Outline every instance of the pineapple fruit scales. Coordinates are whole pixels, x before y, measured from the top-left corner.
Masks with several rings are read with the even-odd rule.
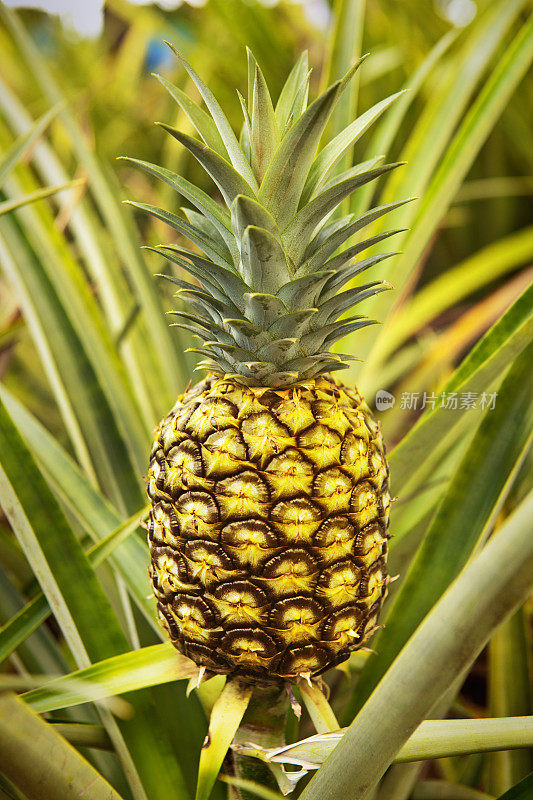
[[[157,429],[149,469],[151,576],[161,621],[177,649],[208,670],[270,681],[291,680],[318,674],[342,661],[365,642],[375,626],[388,582],[386,564],[390,499],[387,462],[379,429],[360,393],[334,381],[330,373],[345,367],[352,356],[329,352],[336,340],[370,323],[360,315],[344,316],[354,305],[386,287],[379,281],[353,286],[354,278],[387,255],[357,259],[358,254],[393,231],[363,241],[359,231],[401,203],[377,207],[361,216],[339,214],[340,204],[356,189],[392,168],[376,159],[339,174],[334,171],[340,157],[393,100],[394,96],[377,105],[336,137],[319,147],[330,114],[358,65],[308,106],[308,59],[304,53],[290,73],[275,107],[259,66],[249,52],[249,101],[241,99],[245,123],[239,141],[214,97],[191,67],[177,54],[205,101],[206,112],[163,78],[159,78],[194,123],[200,138],[192,138],[168,126],[162,126],[195,156],[219,188],[224,206],[182,177],[150,163],[134,163],[169,184],[193,206],[180,217],[149,205],[133,204],[164,221],[198,247],[194,251],[175,244],[154,248],[181,269],[173,280],[186,310],[177,311],[179,324],[199,339],[208,377],[186,390]]]

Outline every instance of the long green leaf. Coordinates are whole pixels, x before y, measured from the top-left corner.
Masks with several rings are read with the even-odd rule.
[[[156,74],[155,76],[166,89],[188,117],[207,146],[219,154],[222,158],[227,158],[227,151],[216,125],[209,115],[201,108],[194,103],[182,90],[172,84],[163,76]]]
[[[49,725],[28,709],[22,700],[11,694],[0,695],[0,769],[24,794],[30,800],[70,800],[74,797],[90,796],[92,800],[121,800],[120,796],[88,762]]]
[[[81,267],[74,259],[65,239],[53,226],[53,218],[46,207],[31,206],[18,209],[17,219],[23,226],[27,240],[33,252],[38,254],[39,268],[53,287],[63,313],[75,333],[86,353],[86,358],[98,379],[99,385],[114,418],[114,426],[120,431],[126,448],[139,469],[143,465],[147,444],[146,431],[128,385],[123,366],[94,297],[90,290]]]
[[[401,156],[411,164],[410,174],[398,175],[391,179],[386,188],[386,194],[391,193],[393,200],[399,191],[414,195],[420,195],[424,192],[435,169],[446,150],[453,133],[470,103],[470,99],[485,70],[491,67],[494,54],[504,41],[511,26],[525,4],[522,0],[502,0],[492,4],[479,14],[463,39],[457,53],[446,62],[438,83],[410,135]],[[412,211],[406,219],[412,218]]]
[[[50,613],[48,602],[41,593],[20,610],[16,615],[0,628],[0,663],[3,661],[15,650],[46,620]]]
[[[280,138],[273,106],[269,90],[262,72],[256,63],[252,99],[251,128],[250,144],[252,169],[260,185],[269,163],[279,144]]]
[[[405,91],[393,106],[374,132],[370,139],[366,152],[371,154],[380,153],[386,157],[405,117],[425,81],[435,68],[439,61],[458,36],[458,30],[451,30],[446,33],[432,48],[411,76],[405,85]],[[353,199],[351,205],[351,212],[360,214],[369,207],[374,187],[368,186],[363,188]]]
[[[191,661],[177,652],[171,643],[147,647],[103,660],[86,668],[49,682],[24,694],[23,699],[38,713],[44,713],[77,705],[86,702],[86,694],[76,691],[76,681],[90,685],[92,699],[96,700],[174,681],[198,676],[198,667]],[[73,688],[68,688],[70,680]]]
[[[361,57],[366,1],[362,0],[334,0],[332,19],[326,50],[325,62],[321,77],[321,84],[323,89],[346,74],[353,63],[357,63]],[[333,110],[331,118],[326,129],[326,137],[330,140],[347,128],[357,114],[360,78],[360,71],[352,79],[350,85],[340,98]],[[339,172],[351,165],[351,152],[348,150],[340,161],[338,168]]]
[[[394,758],[394,763],[403,763],[498,750],[527,748],[533,739],[533,716],[516,716],[514,717],[453,720],[427,720],[421,723]],[[317,768],[332,754],[335,748],[344,737],[348,728],[332,732],[325,732],[286,746],[269,750],[265,754],[269,761],[276,763],[294,764],[309,768]]]
[[[231,222],[229,214],[212,198],[189,181],[179,175],[157,165],[131,158],[122,158],[130,162],[162,180],[195,205],[217,229],[231,253],[236,264],[238,260],[238,253],[234,237],[231,231]]]
[[[215,182],[223,195],[228,208],[238,194],[254,197],[254,189],[230,163],[208,147],[197,140],[164,123],[158,123],[161,127],[189,150]]]
[[[17,651],[17,656],[27,672],[32,673],[59,674],[69,671],[72,667],[71,661],[61,645],[48,629],[41,627],[38,631],[24,640]],[[18,613],[26,607],[25,599],[19,590],[10,573],[0,565],[0,623],[4,626],[2,633],[12,619],[17,619]]]
[[[466,563],[481,539],[490,531],[515,474],[527,452],[533,438],[533,404],[527,379],[533,356],[533,343],[516,360],[499,390],[495,409],[487,411],[464,457],[458,466],[451,483],[389,613],[386,628],[374,641],[378,656],[369,660],[358,680],[354,695],[346,710],[346,720],[351,719],[378,683],[413,632]]]
[[[295,120],[300,116],[306,104],[306,92],[309,80],[308,61],[308,54],[305,50],[301,55],[289,74],[282,89],[277,102],[275,110],[276,118],[279,130],[283,133],[287,126],[291,117]],[[249,96],[250,102],[253,95],[253,75],[250,71],[249,90]],[[296,108],[299,98],[301,99],[300,105]]]
[[[166,381],[157,378],[156,361],[150,347],[149,325],[144,317],[138,315],[134,325],[129,327],[128,337],[120,336],[126,326],[134,301],[119,260],[117,248],[106,246],[106,235],[103,224],[91,205],[90,192],[85,192],[73,206],[71,195],[57,195],[57,202],[61,213],[68,217],[70,234],[100,299],[110,333],[115,340],[120,339],[118,346],[147,427],[152,427],[158,415],[158,405],[154,406],[154,399],[151,389],[152,382],[158,385],[157,403],[161,403],[161,414],[165,406]],[[70,174],[61,162],[59,155],[46,141],[40,141],[33,151],[32,166],[44,184],[62,184],[68,181]],[[33,121],[19,100],[0,79],[0,106],[11,128],[23,136],[33,126]],[[172,392],[168,397],[167,404],[172,401]]]
[[[346,150],[355,144],[358,140],[381,115],[404,92],[398,92],[376,104],[355,120],[325,146],[314,160],[307,179],[302,196],[302,202],[307,202],[329,176],[333,168],[342,157]]]
[[[204,253],[216,263],[227,268],[231,267],[230,261],[231,257],[229,253],[223,245],[223,242],[216,239],[195,225],[191,224],[177,215],[155,206],[128,200],[125,203],[147,213],[164,222],[179,233],[185,236],[196,245],[201,248]]]
[[[363,172],[356,171],[356,173],[327,186],[323,191],[297,213],[283,231],[283,238],[285,246],[296,264],[301,260],[310,238],[318,224],[345,198],[349,196],[359,187],[400,166],[400,164],[387,164],[370,169]]]
[[[52,723],[53,729],[69,742],[77,747],[86,747],[106,749],[111,749],[111,744],[110,740],[102,726],[85,723],[71,723],[59,722],[57,723]]]
[[[487,107],[480,113],[479,98],[471,105],[470,99],[483,74],[490,66],[495,53],[504,41],[510,27],[524,5],[524,0],[502,0],[489,6],[478,15],[459,51],[449,61],[442,76],[425,107],[400,156],[408,162],[410,169],[389,179],[382,196],[382,202],[394,200],[399,196],[426,196],[430,182],[434,182],[436,173],[444,174],[442,168],[445,158],[455,181],[461,170],[461,159],[455,164],[448,161],[451,139],[458,141],[457,125],[462,124],[458,131],[464,131],[467,118],[477,129],[463,143],[463,153],[472,158],[475,154],[471,147],[477,134],[483,127],[489,130],[496,122],[501,112],[498,102],[494,103],[491,116]],[[412,229],[409,236],[423,237],[420,206],[404,206],[395,213],[394,225]],[[404,287],[408,273],[403,267],[407,263],[401,255],[387,269],[383,276],[398,288]],[[369,372],[375,367],[371,351],[377,339],[363,335],[358,338],[359,354],[368,361],[363,372]],[[394,298],[370,301],[368,313],[383,321],[394,302]],[[502,76],[501,61],[484,86],[482,94],[486,95],[491,86],[491,99],[495,102],[499,87],[495,87],[494,81],[496,74]],[[442,202],[436,212],[439,221],[447,209]],[[439,222],[433,219],[430,223],[432,234]],[[509,97],[514,89],[508,85]],[[426,228],[428,244],[431,235]]]
[[[29,251],[9,219],[4,218],[0,223],[0,263],[11,283],[15,286],[36,346],[41,357],[80,462],[89,476],[98,478],[105,490],[121,508],[134,510],[142,505],[139,474],[132,463],[128,445],[135,440],[126,440],[117,427],[118,422],[97,379],[87,350],[74,331],[63,304],[45,271],[42,261]]]
[[[65,190],[72,189],[84,184],[85,180],[75,180],[58,186],[52,186],[37,190],[16,198],[0,202],[0,215],[16,210],[24,206],[42,199],[45,199],[55,195]]]

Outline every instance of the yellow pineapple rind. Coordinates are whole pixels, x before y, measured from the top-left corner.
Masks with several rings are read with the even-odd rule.
[[[295,679],[300,675],[317,674],[341,662],[364,643],[375,626],[388,583],[386,564],[390,499],[387,463],[379,428],[361,396],[325,376],[286,389],[254,388],[212,375],[187,391],[159,426],[151,456],[148,492],[152,502],[150,521],[151,575],[161,621],[175,646],[195,662],[215,672],[240,674],[268,680]]]

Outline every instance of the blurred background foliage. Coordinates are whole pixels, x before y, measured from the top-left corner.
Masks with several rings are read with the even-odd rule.
[[[532,339],[533,175],[531,20],[525,0],[352,0],[264,3],[253,0],[211,0],[172,9],[107,0],[100,35],[89,39],[61,26],[59,19],[28,8],[14,14],[0,6],[0,395],[39,467],[17,439],[14,451],[0,453],[20,482],[20,504],[35,529],[35,542],[4,518],[0,525],[0,651],[5,673],[65,673],[87,665],[71,642],[61,603],[46,605],[37,583],[50,601],[60,586],[93,663],[161,640],[147,582],[145,534],[136,525],[145,505],[143,475],[146,469],[152,429],[191,378],[194,359],[183,352],[190,343],[169,326],[163,312],[174,302],[165,282],[153,277],[165,267],[139,245],[171,241],[174,234],[156,220],[132,213],[120,200],[132,198],[176,211],[182,198],[116,158],[125,155],[165,165],[213,193],[213,186],[187,152],[152,123],[157,118],[191,133],[190,122],[151,74],[156,70],[197,100],[196,90],[163,43],[165,38],[181,49],[224,107],[237,130],[242,115],[235,89],[246,92],[246,45],[252,48],[275,95],[302,48],[310,49],[312,92],[343,71],[359,52],[369,52],[345,112],[351,118],[407,85],[412,89],[355,145],[356,162],[380,155],[409,164],[380,181],[381,203],[414,195],[420,199],[398,210],[393,226],[411,229],[394,240],[400,254],[375,272],[395,285],[363,310],[385,323],[341,345],[363,359],[344,379],[357,382],[371,403],[379,388],[395,393],[396,406],[379,414],[390,450],[393,491],[401,496],[392,513],[391,572],[401,572],[384,614],[390,614],[420,541],[429,536],[414,565],[426,576],[414,594],[412,614],[397,612],[370,666],[381,673],[472,554],[521,502],[532,484],[530,363],[519,353]],[[136,693],[136,722],[121,725],[150,800],[168,799],[173,778],[187,786],[175,796],[188,797],[194,790],[199,752],[215,690],[209,685],[186,701],[182,682]],[[489,652],[477,660],[451,713],[458,718],[531,714],[529,636],[531,613],[527,607],[498,632]],[[425,774],[500,794],[532,768],[530,753],[477,754],[437,760]],[[502,391],[494,418],[484,409],[444,413],[400,403],[402,395],[438,393],[446,391]],[[363,669],[356,691],[336,673],[331,680],[336,711],[349,722],[376,680],[362,653],[350,660],[351,677]],[[93,633],[104,598],[88,604],[82,577],[91,586],[96,565],[115,628],[113,647]],[[91,762],[128,798],[126,780],[109,754],[90,751]],[[91,705],[49,713],[49,721],[102,721]],[[394,768],[388,798],[403,800],[416,777]],[[366,210],[376,197],[366,190],[356,193],[351,210]],[[26,486],[25,474],[37,482],[42,473],[53,492]],[[14,205],[43,190],[48,197],[14,210]],[[38,570],[40,555],[54,567],[53,580]],[[107,551],[97,559],[92,550],[103,539]],[[79,567],[80,587],[72,586],[72,565]],[[81,549],[92,544],[91,569]],[[130,689],[128,666],[120,667],[120,675]],[[145,676],[134,688],[159,682]],[[114,736],[113,726],[104,718],[107,734]]]

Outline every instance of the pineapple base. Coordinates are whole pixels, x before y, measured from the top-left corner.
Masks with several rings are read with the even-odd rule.
[[[324,376],[284,389],[246,387],[233,379],[211,375],[185,392],[158,428],[149,469],[151,576],[161,621],[178,650],[208,670],[271,681],[316,675],[348,658],[350,652],[361,647],[375,627],[388,582],[386,564],[390,499],[387,462],[378,425],[360,395]]]

